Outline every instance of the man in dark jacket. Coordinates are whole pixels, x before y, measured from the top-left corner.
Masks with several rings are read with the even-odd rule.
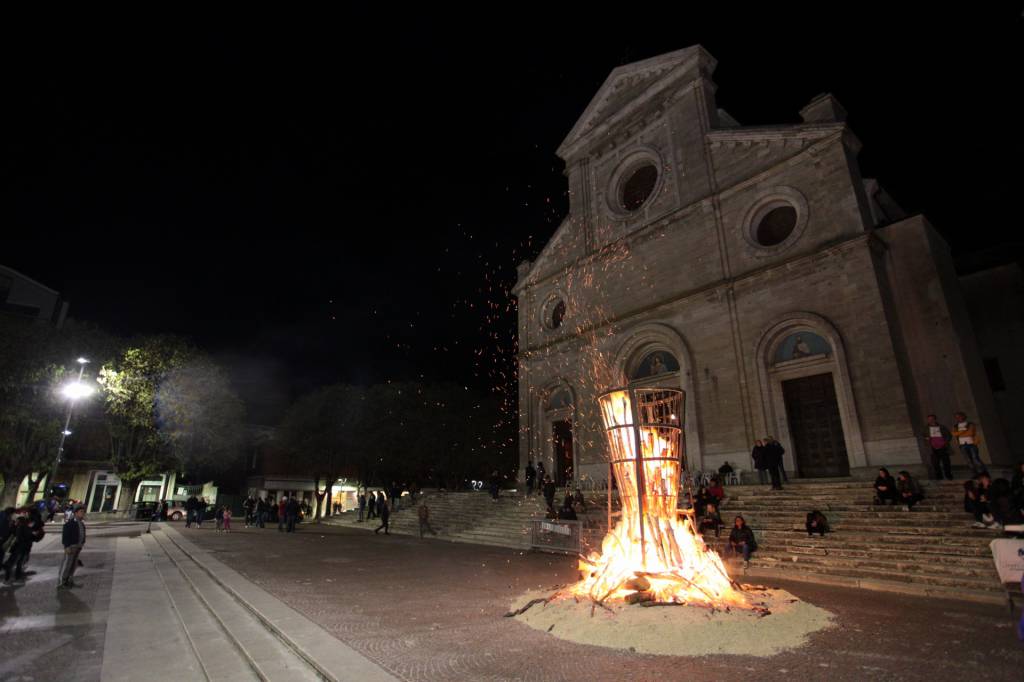
[[[378,533],[382,528],[385,532],[385,534],[389,534],[389,520],[390,514],[389,505],[383,502],[383,494],[378,498],[381,503],[378,511],[381,521],[381,525],[373,532]]]
[[[549,476],[546,476],[543,487],[543,494],[547,505],[548,511],[553,513],[555,512],[554,501],[557,488],[556,485]]]
[[[745,569],[749,564],[751,553],[757,549],[757,544],[752,530],[746,525],[745,520],[742,516],[737,516],[734,520],[734,527],[730,533],[729,542],[729,547],[732,553],[743,555]]]
[[[780,466],[784,450],[779,443],[773,441],[771,437],[765,438],[765,444],[762,453],[762,461],[766,467],[770,475],[773,490],[782,490],[780,471]]]
[[[292,496],[285,505],[285,516],[288,533],[294,532],[296,523],[300,509],[300,505],[295,496]]]
[[[73,576],[77,567],[79,555],[85,543],[86,537],[86,530],[84,521],[85,509],[81,504],[74,508],[74,516],[64,524],[62,534],[62,543],[64,547],[64,556],[59,575],[57,589],[74,587]]]
[[[525,480],[527,488],[527,495],[532,495],[536,482],[537,472],[533,465],[532,461],[529,461],[525,469]]]
[[[32,545],[35,540],[35,535],[28,517],[23,515],[17,518],[13,531],[16,540],[10,549],[10,553],[3,565],[5,582],[10,582],[13,570],[15,579],[20,580],[25,578],[24,564],[28,557]]]
[[[785,450],[781,443],[772,436],[768,436],[765,441],[765,445],[771,453],[770,458],[776,462],[779,474],[781,475],[781,481],[788,483],[788,476],[784,467],[784,458]],[[781,490],[781,482],[779,488]]]

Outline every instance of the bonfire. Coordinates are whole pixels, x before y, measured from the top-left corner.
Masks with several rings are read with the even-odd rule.
[[[718,554],[708,548],[695,527],[692,510],[679,510],[677,504],[683,469],[682,430],[681,423],[683,391],[662,388],[635,388],[610,391],[598,399],[610,449],[610,463],[620,496],[621,511],[602,543],[601,551],[580,558],[581,581],[555,593],[550,599],[567,596],[588,598],[600,606],[611,600],[656,605],[695,605],[713,608],[754,608],[738,584],[729,577]]]

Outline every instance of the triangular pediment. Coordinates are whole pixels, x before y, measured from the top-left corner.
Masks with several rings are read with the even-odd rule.
[[[704,67],[709,74],[713,70],[717,61],[699,45],[693,46],[638,62],[618,67],[612,71],[558,149],[557,154],[564,159],[583,142],[595,133],[611,126],[617,120],[623,118],[678,81],[678,77],[694,68]]]

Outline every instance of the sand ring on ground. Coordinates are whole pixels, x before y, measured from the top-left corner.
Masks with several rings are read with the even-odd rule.
[[[752,603],[768,608],[771,614],[765,616],[747,609],[714,610],[693,606],[667,606],[647,607],[622,603],[608,603],[609,611],[599,607],[592,610],[592,603],[587,599],[560,598],[545,604],[537,604],[514,618],[528,626],[572,642],[660,655],[693,656],[728,654],[768,657],[806,644],[811,634],[835,626],[834,614],[798,599],[782,589],[752,589],[747,592]],[[520,596],[511,604],[511,611],[516,611],[532,600],[550,596],[551,592],[534,591]]]

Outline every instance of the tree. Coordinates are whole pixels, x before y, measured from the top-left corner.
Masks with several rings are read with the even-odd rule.
[[[0,315],[0,472],[3,476],[4,486],[0,504],[5,507],[14,503],[21,481],[32,472],[49,469],[55,458],[66,406],[58,391],[61,384],[71,378],[76,369],[73,365],[75,358],[84,355],[100,363],[113,351],[115,340],[96,328],[69,320],[61,330],[47,324]],[[41,475],[33,478],[32,493],[42,480]]]
[[[331,486],[341,475],[353,469],[360,470],[364,463],[362,443],[365,434],[367,411],[366,390],[350,385],[340,384],[319,389],[301,398],[288,410],[281,424],[281,439],[286,449],[302,461],[304,468],[314,477],[314,490],[317,501],[317,518],[321,518],[331,504]]]
[[[127,511],[135,497],[137,487],[144,478],[162,473],[172,467],[171,445],[157,427],[156,400],[160,385],[172,370],[184,366],[196,355],[196,350],[181,337],[162,335],[141,338],[128,345],[115,360],[104,365],[97,379],[103,389],[110,434],[110,458],[123,484],[118,510]]]
[[[196,354],[182,365],[170,368],[157,387],[155,398],[157,428],[177,470],[189,471],[203,476],[222,472],[235,461],[242,450],[244,435],[244,405],[232,388],[225,371],[204,355]]]

